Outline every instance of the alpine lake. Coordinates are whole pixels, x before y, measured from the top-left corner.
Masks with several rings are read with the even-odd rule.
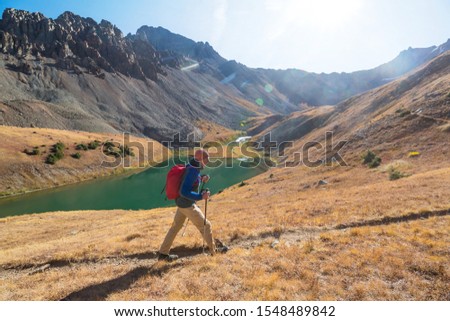
[[[174,201],[165,200],[165,192],[161,193],[165,183],[167,172],[175,163],[171,160],[132,174],[101,178],[64,186],[19,195],[0,199],[0,218],[5,217],[26,214],[60,211],[87,210],[107,210],[118,209],[131,210],[150,209],[160,207],[175,206]],[[209,189],[213,195],[230,186],[239,183],[263,172],[267,169],[261,165],[256,166],[255,162],[243,158],[238,159],[215,159],[215,166],[209,166],[201,171],[202,174],[210,175],[211,179],[204,187]]]

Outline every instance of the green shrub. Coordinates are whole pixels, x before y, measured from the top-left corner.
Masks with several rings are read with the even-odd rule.
[[[107,156],[108,155],[113,156],[117,158],[119,157],[130,156],[135,156],[134,152],[131,149],[128,145],[123,146],[121,145],[120,144],[118,148],[113,142],[105,142],[103,145],[103,150]]]
[[[65,147],[65,145],[61,142],[57,142],[57,143],[53,145],[53,150],[54,152],[61,151],[61,152],[64,151]]]
[[[113,156],[117,158],[122,156],[121,155],[122,151],[120,147],[121,147],[120,144],[118,149],[112,141],[106,141],[103,145],[103,150],[106,155]]]
[[[380,165],[382,161],[380,157],[370,150],[367,150],[362,156],[362,162],[364,165],[368,165],[369,168],[375,168],[379,166]]]
[[[120,148],[114,147],[109,147],[103,150],[106,155],[113,156],[117,158],[122,156],[122,150]]]
[[[82,144],[77,144],[75,148],[77,150],[82,150],[86,151],[88,150],[88,146],[84,144],[80,143]]]
[[[398,170],[394,169],[395,168],[390,168],[389,173],[389,179],[392,180],[396,180],[405,177],[406,175]]]
[[[55,155],[56,154],[49,154],[46,159],[46,163],[49,164],[54,165],[56,163],[57,159]]]
[[[367,150],[362,156],[363,164],[365,165],[370,163],[375,159],[376,155],[376,154],[369,150]]]
[[[71,154],[71,158],[72,157],[76,159],[80,159],[81,157],[81,155],[78,151],[77,153]]]
[[[52,152],[55,156],[57,160],[62,159],[64,157],[64,153],[65,145],[61,142],[57,142],[59,143],[54,144],[52,148]]]
[[[121,146],[120,148],[122,151],[122,155],[125,156],[135,156],[133,152],[130,148],[129,146],[125,145],[126,146]]]
[[[377,156],[375,156],[375,157],[368,165],[369,168],[374,168],[378,167],[381,163],[381,158]]]
[[[114,143],[110,141],[108,141],[103,144],[104,149],[112,148],[115,147]]]
[[[63,151],[57,150],[59,151],[54,152],[53,154],[56,158],[58,160],[62,159],[64,156],[64,155]]]
[[[98,149],[96,148],[100,145],[100,141],[97,140],[89,142],[87,147],[89,148],[87,149],[93,150]]]
[[[31,156],[36,155],[40,155],[41,153],[40,149],[37,146],[35,147],[31,150],[27,149],[24,149],[24,153]]]
[[[56,162],[64,157],[64,153],[65,145],[61,142],[59,142],[55,144],[52,147],[51,151],[52,153],[48,155],[46,159],[46,163],[54,165]]]

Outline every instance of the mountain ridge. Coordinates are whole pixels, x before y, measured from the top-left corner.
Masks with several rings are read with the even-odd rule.
[[[126,36],[113,24],[105,20],[97,24],[92,18],[83,18],[70,12],[65,12],[55,19],[50,19],[39,13],[31,13],[21,10],[5,9],[0,22],[0,71],[2,75],[3,115],[0,119],[1,124],[16,126],[42,126],[63,129],[116,132],[127,131],[139,136],[146,136],[160,141],[168,139],[179,131],[184,135],[194,132],[201,138],[204,134],[194,123],[204,120],[235,130],[241,129],[240,124],[248,118],[272,114],[285,115],[305,109],[305,106],[333,105],[356,94],[372,89],[394,79],[417,65],[450,48],[450,40],[438,47],[404,50],[395,60],[371,70],[352,73],[315,74],[293,69],[283,71],[277,70],[253,69],[233,60],[226,60],[207,43],[194,41],[165,29],[142,26],[135,35]],[[50,118],[43,118],[25,106],[37,104],[59,121],[49,122]]]
[[[305,104],[314,106],[336,104],[354,95],[385,84],[397,78],[450,49],[450,38],[444,43],[438,46],[433,46],[425,48],[409,48],[400,52],[393,60],[371,69],[349,72],[316,73],[294,68],[282,69],[250,68],[233,60],[223,63],[223,59],[215,50],[214,53],[220,58],[215,62],[225,77],[234,74],[241,77],[244,75],[249,78],[259,77],[267,79],[278,90],[289,98],[290,102],[297,104]],[[162,27],[155,28],[143,25],[139,30],[144,33],[147,40],[158,49],[158,44],[165,43],[161,48],[177,53],[190,55],[195,59],[202,59],[196,56],[193,49],[197,43],[183,36],[175,34]],[[235,67],[226,68],[226,64],[243,66],[240,68]],[[238,89],[242,82],[233,81],[232,82]],[[175,40],[176,45],[172,45]]]

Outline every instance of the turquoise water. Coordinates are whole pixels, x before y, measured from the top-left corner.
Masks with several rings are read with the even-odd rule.
[[[54,211],[90,210],[129,209],[129,210],[148,209],[174,205],[174,201],[167,201],[161,191],[164,186],[166,175],[170,167],[161,165],[157,167],[153,167],[141,172],[126,176],[119,176],[85,182],[8,198],[0,200],[0,217]],[[212,194],[263,172],[262,167],[252,168],[239,166],[240,161],[234,160],[232,168],[226,168],[225,164],[217,168],[208,168],[201,172],[210,175],[211,179],[206,186],[210,189]]]

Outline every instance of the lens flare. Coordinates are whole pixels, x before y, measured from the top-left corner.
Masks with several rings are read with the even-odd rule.
[[[264,88],[267,93],[271,93],[273,90],[273,86],[269,84],[266,84]]]

